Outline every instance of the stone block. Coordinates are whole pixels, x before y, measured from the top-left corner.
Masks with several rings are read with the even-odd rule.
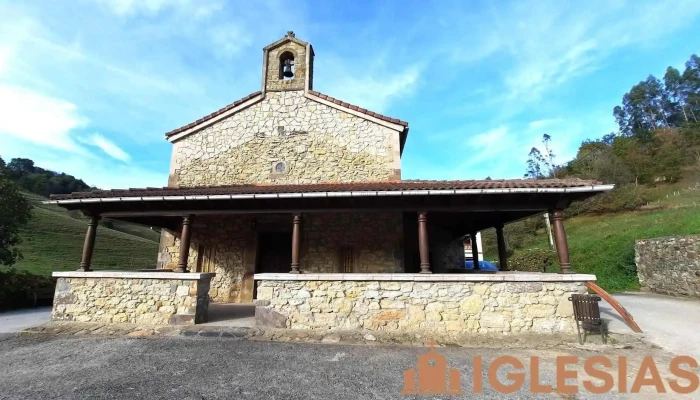
[[[541,318],[551,316],[556,312],[555,306],[543,304],[535,304],[529,306],[526,311],[527,317],[532,318]]]
[[[406,315],[406,310],[388,310],[386,311],[381,311],[373,315],[373,319],[378,320],[396,320],[403,319]]]
[[[168,322],[169,325],[194,325],[195,323],[195,314],[185,315],[180,314],[176,314],[169,317]]]
[[[483,301],[479,295],[471,295],[460,302],[460,309],[462,313],[467,314],[476,314],[480,313],[483,309],[484,305]]]
[[[556,315],[560,317],[569,317],[573,316],[573,303],[568,300],[569,293],[561,298],[557,306],[556,311]]]
[[[505,319],[504,314],[500,313],[487,313],[482,313],[479,321],[481,327],[486,328],[503,328],[505,324]]]
[[[539,292],[543,290],[543,283],[539,282],[519,282],[515,283],[510,283],[506,284],[505,291],[511,293],[535,293]]]
[[[267,307],[255,307],[255,325],[259,327],[280,328],[287,328],[287,316],[277,311]]]

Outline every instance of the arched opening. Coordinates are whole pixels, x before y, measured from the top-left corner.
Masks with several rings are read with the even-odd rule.
[[[293,79],[295,72],[294,57],[293,53],[289,51],[285,51],[280,55],[279,72],[279,79],[289,80],[288,79]]]

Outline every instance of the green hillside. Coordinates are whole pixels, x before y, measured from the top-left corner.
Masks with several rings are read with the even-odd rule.
[[[24,193],[34,207],[32,219],[22,232],[23,242],[19,247],[24,257],[13,267],[17,269],[48,276],[53,271],[74,270],[78,268],[81,257],[83,244],[88,220],[76,213],[70,213],[60,207],[42,204],[45,198],[34,194]],[[98,229],[92,265],[94,269],[109,270],[151,268],[155,267],[157,255],[159,233],[146,227],[115,221],[106,221],[107,226],[111,224],[114,230],[101,225]]]
[[[570,251],[571,265],[576,272],[595,274],[601,287],[611,292],[630,291],[639,289],[634,258],[634,245],[636,240],[669,236],[700,234],[700,184],[700,173],[697,168],[686,168],[682,179],[678,183],[661,185],[651,188],[640,188],[649,199],[656,199],[637,211],[597,215],[584,215],[567,219],[565,223]],[[525,239],[520,251],[530,248],[545,248],[549,245],[545,229],[539,229],[535,235],[530,235]],[[495,245],[495,233],[490,230],[483,233],[487,259],[497,260]],[[553,267],[552,272],[556,271],[558,267]]]

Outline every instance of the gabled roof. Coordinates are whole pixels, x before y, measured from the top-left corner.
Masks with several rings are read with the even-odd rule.
[[[292,31],[288,31],[286,35],[282,38],[264,47],[263,50],[265,52],[270,50],[283,44],[291,41],[296,43],[302,46],[308,46],[311,50],[313,55],[313,47],[309,45],[309,43],[299,39],[295,37],[295,35]]]
[[[403,147],[408,129],[408,122],[393,118],[344,102],[340,100],[313,90],[309,90],[307,98],[314,100],[320,99],[325,100],[347,111],[354,112],[386,122],[398,125],[403,127],[401,142],[401,149]],[[193,122],[171,131],[165,134],[166,138],[196,127],[207,122],[212,119],[262,94],[261,90],[246,96],[220,109]]]
[[[404,127],[408,127],[408,122],[382,115],[354,105],[344,102],[338,99],[332,97],[313,90],[309,90],[308,93],[312,95],[331,102],[335,104],[351,110],[360,112],[361,113],[384,121],[389,122],[400,125]]]
[[[261,95],[262,91],[257,91],[246,96],[220,109],[197,120],[181,127],[165,133],[166,138],[187,130],[192,128],[209,120],[225,112],[230,110],[239,105],[257,96]]]

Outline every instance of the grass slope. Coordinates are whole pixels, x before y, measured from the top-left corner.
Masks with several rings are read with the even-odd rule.
[[[671,184],[661,184],[656,187],[640,187],[644,194],[652,200],[647,210],[600,215],[585,215],[567,219],[565,222],[572,266],[575,272],[596,274],[600,286],[610,292],[633,291],[640,288],[636,272],[634,247],[636,240],[661,237],[700,234],[700,167],[685,167],[681,181]],[[539,230],[536,235],[526,237],[522,248],[545,248],[549,245],[545,230]],[[484,240],[493,245],[487,245],[485,257],[491,260],[498,260],[495,245],[495,232],[491,229],[482,233]],[[550,271],[558,272],[558,265]]]
[[[600,286],[611,292],[637,290],[639,286],[636,274],[634,246],[635,240],[668,236],[696,234],[700,232],[700,208],[689,207],[683,208],[621,213],[608,215],[580,217],[570,219],[565,222],[570,250],[570,255],[572,266],[576,272],[596,274]],[[537,247],[543,247],[547,245],[545,236],[541,235]]]
[[[34,207],[33,216],[26,228],[22,231],[23,243],[19,246],[24,258],[15,265],[16,269],[49,276],[52,271],[73,270],[78,269],[88,222],[83,218],[75,218],[65,210],[56,206],[41,204],[43,197],[24,193]],[[147,228],[136,225],[123,223],[115,223],[114,227],[119,229],[128,228],[129,234],[102,226],[98,228],[92,265],[94,269],[133,269],[154,267],[156,262],[159,234]]]

